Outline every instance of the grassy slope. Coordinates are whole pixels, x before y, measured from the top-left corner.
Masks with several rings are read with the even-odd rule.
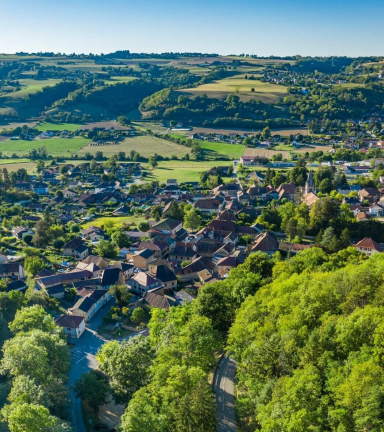
[[[225,143],[207,142],[200,142],[200,145],[203,150],[205,156],[209,158],[228,157],[232,159],[239,159],[242,154],[243,154],[245,147],[244,145],[230,144]]]
[[[211,97],[222,98],[226,97],[229,94],[236,94],[243,99],[260,99],[266,102],[272,103],[276,102],[283,97],[287,95],[286,87],[268,83],[266,83],[256,80],[249,80],[244,78],[244,75],[238,75],[238,76],[227,78],[192,88],[180,90],[183,92],[195,95],[203,94],[204,93]],[[255,92],[251,92],[251,88],[255,88]]]
[[[48,79],[42,80],[24,79],[20,79],[19,81],[21,88],[21,90],[4,95],[3,97],[10,98],[21,98],[25,97],[30,94],[35,93],[39,91],[44,87],[48,86],[52,86],[62,81],[61,79]]]

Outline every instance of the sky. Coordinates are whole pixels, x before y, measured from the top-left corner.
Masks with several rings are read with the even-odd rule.
[[[384,32],[383,28],[384,0],[219,0],[23,0],[0,0],[0,53],[30,52],[47,51],[71,53],[106,53],[127,49],[133,52],[194,52],[228,54],[256,54],[260,56],[277,55],[314,55],[379,56],[384,55]]]

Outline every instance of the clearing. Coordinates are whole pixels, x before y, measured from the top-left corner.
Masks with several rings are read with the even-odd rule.
[[[55,156],[62,155],[68,155],[68,153],[74,153],[76,152],[89,143],[89,139],[81,138],[51,138],[47,139],[41,139],[29,141],[23,140],[7,140],[0,143],[0,151],[6,154],[10,154],[14,153],[23,155],[28,153],[29,150],[41,148],[41,147],[45,146],[49,155]]]
[[[36,163],[31,161],[27,159],[0,159],[0,169],[2,169],[6,168],[9,172],[13,172],[19,170],[17,169],[25,168],[29,175],[30,174],[36,174]]]
[[[102,151],[105,156],[110,156],[119,152],[124,152],[128,154],[133,150],[145,157],[153,156],[156,153],[164,157],[170,157],[174,155],[181,157],[190,152],[190,148],[150,135],[144,135],[142,136],[128,138],[116,145],[94,146],[88,145],[81,149],[81,154],[88,152],[94,154],[98,151]],[[0,149],[1,151],[1,144]]]

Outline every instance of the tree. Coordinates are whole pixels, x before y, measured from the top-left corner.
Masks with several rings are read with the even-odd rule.
[[[50,243],[52,239],[52,235],[50,229],[50,223],[43,219],[37,222],[35,229],[35,234],[33,238],[33,244],[38,247],[44,248],[45,247]]]
[[[135,323],[135,324],[139,324],[144,320],[145,316],[145,312],[143,308],[139,307],[134,309],[131,315],[131,321]]]
[[[58,250],[61,250],[65,243],[63,239],[62,238],[58,238],[56,239],[55,239],[53,243],[53,247]]]
[[[194,230],[198,229],[202,222],[202,218],[194,208],[193,208],[187,212],[184,216],[184,224],[185,228],[190,228],[188,229]]]
[[[150,228],[150,224],[146,221],[141,221],[143,222],[140,222],[138,226],[139,230],[143,232],[147,232]]]
[[[8,427],[11,432],[29,432],[54,431],[54,427],[61,423],[58,419],[50,414],[48,409],[40,405],[30,404],[22,404],[14,407],[11,411],[8,417]],[[61,428],[62,431],[70,429]]]
[[[151,156],[148,161],[149,165],[152,169],[156,168],[158,165],[157,159],[155,157]]]
[[[156,205],[151,208],[151,217],[155,219],[156,221],[160,221],[160,220],[162,216],[162,210],[160,206]]]
[[[129,237],[122,231],[116,231],[111,235],[112,242],[115,246],[121,249],[121,248],[130,246],[131,245],[131,241]]]
[[[38,160],[36,163],[36,169],[38,173],[42,172],[45,167],[45,162],[41,160]]]
[[[116,254],[116,250],[114,245],[112,242],[105,240],[101,239],[97,245],[96,248],[97,253],[102,257],[109,258],[114,258]]]
[[[96,356],[100,364],[100,370],[104,372],[108,377],[113,394],[116,403],[128,403],[136,391],[148,383],[150,378],[150,367],[154,358],[154,352],[150,346],[149,339],[140,335],[123,342],[119,343],[115,341],[105,344],[98,352]]]
[[[17,311],[14,319],[9,325],[10,330],[14,333],[27,332],[34,330],[39,330],[50,333],[51,332],[57,332],[58,328],[55,323],[51,315],[47,314],[42,306],[38,305],[33,305],[35,306],[25,307]]]
[[[129,304],[130,301],[132,297],[132,294],[128,292],[128,288],[124,285],[120,285],[116,284],[111,287],[110,286],[109,292],[115,297],[116,303],[119,307]]]
[[[32,235],[28,234],[27,234],[23,236],[23,241],[28,245],[30,245],[32,241],[33,237]]]
[[[329,193],[334,189],[333,184],[331,179],[327,178],[326,178],[322,180],[319,186],[319,191],[323,193]]]
[[[42,270],[45,266],[44,260],[42,258],[36,257],[27,257],[24,262],[24,266],[26,270],[34,276]]]
[[[94,411],[96,414],[98,411],[100,406],[107,403],[108,401],[110,391],[107,382],[107,377],[101,372],[97,370],[92,370],[87,373],[82,375],[80,379],[75,382],[74,389],[76,396],[80,398],[86,402]]]

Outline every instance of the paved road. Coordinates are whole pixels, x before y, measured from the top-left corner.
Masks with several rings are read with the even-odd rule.
[[[216,405],[218,428],[218,432],[237,432],[235,407],[234,388],[234,383],[236,372],[236,365],[233,359],[224,356],[221,360],[215,376],[215,380],[213,386],[216,397]]]
[[[97,333],[98,328],[102,325],[103,318],[114,303],[114,300],[112,299],[98,311],[89,324],[83,334],[78,340],[74,341],[75,346],[71,347],[72,361],[72,365],[69,377],[69,384],[71,388],[74,385],[75,381],[79,379],[81,375],[92,369],[96,369],[98,365],[95,355],[101,346],[110,340],[104,338]],[[75,432],[86,432],[80,399],[76,398],[74,393],[71,389],[73,427]],[[119,338],[118,340],[129,339],[133,335],[130,335],[123,338]],[[142,331],[140,334],[147,335],[149,331]]]

